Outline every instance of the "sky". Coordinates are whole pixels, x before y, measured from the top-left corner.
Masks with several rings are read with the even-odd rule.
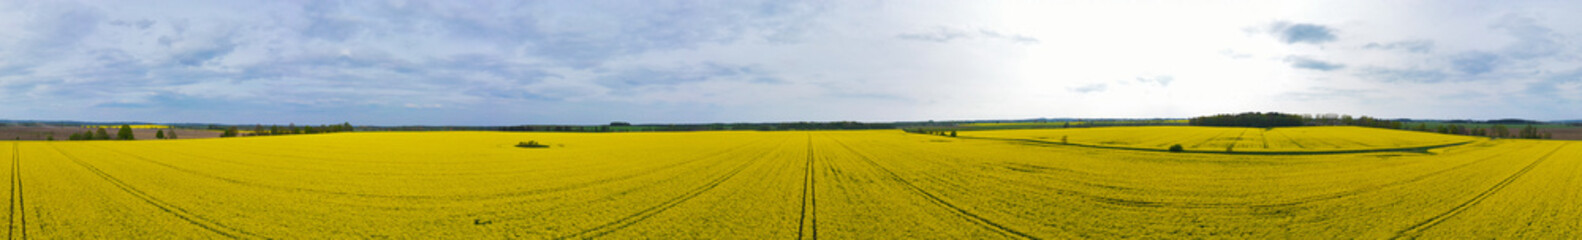
[[[760,122],[809,121],[890,121],[1055,118],[1177,118],[1239,112],[1337,113],[1391,118],[1464,119],[1523,118],[1541,120],[1582,119],[1582,13],[1582,1],[624,1],[0,1],[0,119],[268,124],[471,125]]]

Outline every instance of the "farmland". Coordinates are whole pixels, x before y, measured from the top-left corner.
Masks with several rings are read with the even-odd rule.
[[[1120,127],[1049,130],[969,131],[958,138],[906,133],[896,130],[846,131],[599,133],[392,132],[152,141],[5,142],[0,154],[10,156],[10,236],[41,239],[206,238],[400,238],[404,239],[473,238],[577,239],[588,238],[893,239],[1270,238],[1566,238],[1582,235],[1582,190],[1582,145],[1566,141],[1506,140],[1348,127],[1273,128]],[[1246,155],[1211,153],[1232,145],[1238,151],[1316,152],[1448,145],[1425,150],[1299,155]],[[1201,153],[1175,153],[1103,147],[1159,148],[1159,144],[1182,144]],[[516,148],[515,143],[533,140],[551,147],[538,149]],[[1066,135],[1075,144],[1054,144]]]
[[[1330,127],[1248,128],[1240,127],[1208,127],[1160,126],[1156,127],[1089,128],[1042,130],[964,131],[961,136],[1007,139],[1018,139],[1057,143],[1139,149],[1165,149],[1174,144],[1179,144],[1189,151],[1213,151],[1224,152],[1228,150],[1243,152],[1301,152],[1356,151],[1429,147],[1471,142],[1480,138],[1474,137],[1346,126]]]

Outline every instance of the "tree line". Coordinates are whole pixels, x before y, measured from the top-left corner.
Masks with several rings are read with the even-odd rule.
[[[1350,115],[1330,114],[1290,114],[1275,112],[1248,112],[1237,114],[1221,114],[1189,118],[1188,124],[1194,126],[1226,126],[1249,127],[1260,127],[1264,128],[1273,127],[1308,126],[1356,126],[1395,129],[1403,129],[1405,123],[1401,121],[1380,119],[1367,116],[1354,117]]]
[[[1420,123],[1415,126],[1408,128],[1403,128],[1403,130],[1408,130],[1437,133],[1498,138],[1540,139],[1552,139],[1552,134],[1547,132],[1542,132],[1535,126],[1528,124],[1512,133],[1512,130],[1504,125],[1495,125],[1487,128],[1479,127],[1470,127],[1457,124],[1449,124],[1439,125],[1431,129],[1424,123]]]
[[[104,127],[99,127],[95,130],[90,130],[80,133],[74,133],[68,136],[68,140],[74,141],[95,140],[136,140],[130,125],[122,124],[116,134],[112,137]],[[155,136],[156,139],[176,139],[178,136],[174,129],[169,129],[169,134],[165,133],[167,129],[158,129]],[[54,140],[52,135],[48,140]]]
[[[1221,126],[1254,127],[1266,128],[1273,127],[1306,126],[1306,120],[1301,115],[1288,114],[1273,112],[1264,113],[1254,112],[1247,112],[1238,114],[1220,114],[1208,116],[1193,117],[1188,120],[1188,124],[1194,126]]]
[[[1442,124],[1432,128],[1420,122],[1414,126],[1410,126],[1403,120],[1391,120],[1381,119],[1365,116],[1354,117],[1350,115],[1332,114],[1303,115],[1272,112],[1262,113],[1258,112],[1249,112],[1237,114],[1221,114],[1189,118],[1189,125],[1196,126],[1221,126],[1254,127],[1323,126],[1357,126],[1451,134],[1500,138],[1545,139],[1552,139],[1552,134],[1540,131],[1528,121],[1511,119],[1491,121],[1489,123],[1528,123],[1526,126],[1513,132],[1504,125],[1496,125],[1486,128],[1465,126],[1458,124]]]
[[[311,125],[299,127],[292,123],[285,126],[271,125],[267,127],[260,124],[254,126],[250,132],[242,134],[237,126],[231,126],[223,130],[220,137],[259,136],[282,135],[309,134],[313,134],[343,132],[354,131],[355,129],[348,121],[341,124],[312,126]]]

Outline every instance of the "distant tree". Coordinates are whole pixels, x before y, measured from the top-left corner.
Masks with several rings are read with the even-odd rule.
[[[1175,144],[1171,146],[1170,146],[1168,150],[1168,151],[1173,152],[1183,152],[1184,150],[1184,148],[1179,144]]]
[[[259,125],[255,125],[255,126],[252,131],[252,135],[256,136],[263,135],[267,135],[267,131],[266,133],[260,123]]]
[[[277,125],[271,125],[268,131],[270,135],[275,135],[284,134],[283,130]]]
[[[49,141],[54,141],[53,135],[49,135],[46,140]]]
[[[1070,122],[1064,122],[1062,128],[1070,128]]]
[[[111,140],[110,136],[105,128],[101,127],[96,130],[96,131],[93,138],[96,140]]]
[[[232,126],[223,131],[220,137],[235,137],[237,136],[239,131],[235,126]]]
[[[1061,141],[1062,144],[1069,144],[1067,140],[1068,140],[1068,136],[1064,136],[1063,134]]]
[[[157,130],[156,133],[155,138],[158,139],[165,139],[165,135],[163,129],[159,129],[161,130]]]
[[[1510,137],[1510,133],[1508,128],[1506,126],[1502,125],[1496,125],[1492,127],[1492,132],[1491,136],[1501,138],[1506,138]]]
[[[73,141],[81,140],[81,134],[79,133],[71,133],[73,134],[69,135],[68,140]]]
[[[1543,134],[1543,138],[1546,139],[1553,139],[1552,134],[1553,133],[1548,132],[1544,132]]]
[[[1537,128],[1529,124],[1524,127],[1519,131],[1518,138],[1529,139],[1535,139],[1541,137],[1538,132]]]
[[[957,132],[955,131],[951,131],[949,134],[950,137],[957,137]]]
[[[117,134],[117,140],[134,140],[133,130],[127,125],[123,124]]]
[[[177,139],[178,137],[176,132],[174,128],[170,128],[172,129],[169,129],[166,139]]]
[[[295,123],[289,123],[287,127],[288,131],[287,134],[301,134],[301,133],[300,129],[296,128],[294,124]]]

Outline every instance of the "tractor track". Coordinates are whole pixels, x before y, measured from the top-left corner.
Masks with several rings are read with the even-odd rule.
[[[1284,132],[1276,132],[1278,133],[1284,138],[1288,141],[1295,145],[1300,149],[1307,149],[1306,147],[1301,144],[1293,138],[1292,139],[1289,135],[1282,133]]]
[[[1196,150],[1188,149],[1182,153],[1239,155],[1323,155],[1369,153],[1392,152],[1428,153],[1428,150],[1470,144],[1477,141],[1461,142],[1423,146],[1350,150],[1308,151],[1245,151],[1235,152]],[[1144,148],[1136,147],[1093,145],[1086,144],[1054,142],[1034,139],[984,137],[960,136],[959,139],[968,139],[991,140],[1022,143],[1026,144],[1043,145],[1069,146],[1091,148],[1135,151],[1154,152],[1171,152],[1166,149]]]
[[[187,210],[154,197],[108,174],[75,156],[68,154],[57,146],[50,145],[56,152],[66,157],[76,164],[86,169],[120,189],[147,203],[188,223],[232,239],[270,239],[229,226],[193,213]]]
[[[994,232],[999,233],[1008,237],[1028,239],[1041,239],[1016,230],[990,220],[947,201],[937,195],[925,190],[879,164],[838,139],[831,139],[847,150],[853,153],[859,158],[889,175],[891,179],[902,183],[911,190],[928,199],[933,203],[937,205],[952,211],[953,213]]]
[[[519,210],[494,210],[492,211],[474,212],[462,214],[454,214],[450,216],[453,218],[476,219],[483,219],[485,216],[495,222],[502,222],[519,221],[523,219],[522,215]],[[733,153],[750,145],[768,141],[761,140],[739,146],[723,151],[698,158],[694,158],[686,161],[688,163],[702,162],[706,159],[709,159],[729,153]],[[657,180],[633,187],[626,190],[613,193],[607,195],[605,197],[625,195],[629,193],[655,185],[657,185]],[[501,204],[508,205],[518,204],[539,200],[532,200],[514,199]],[[572,206],[568,204],[562,204],[537,211],[556,211],[559,209]],[[683,175],[674,175],[663,180],[675,179]],[[535,192],[532,194],[540,194],[560,191],[544,191],[542,192]],[[599,181],[599,183],[610,182],[614,181]],[[520,194],[523,196],[531,196],[527,194]],[[697,171],[708,171],[706,169]],[[555,189],[564,189],[562,188],[552,188]],[[510,196],[513,197],[522,197],[520,196]],[[467,200],[475,200],[473,199],[464,199]]]
[[[809,133],[807,144],[807,158],[804,177],[803,194],[801,208],[801,216],[799,220],[798,239],[817,239],[816,192],[816,180],[815,157],[811,137]],[[810,230],[805,233],[804,230]]]
[[[488,200],[576,190],[582,188],[644,176],[663,170],[670,169],[695,162],[699,159],[705,159],[731,152],[752,144],[745,144],[741,146],[709,154],[702,157],[662,166],[654,171],[645,171],[633,174],[598,180],[584,183],[553,188],[486,194],[454,196],[444,195],[402,195],[380,194],[349,192],[273,185],[247,181],[205,173],[146,158],[133,154],[114,149],[99,147],[101,149],[130,157],[135,159],[192,175],[244,186],[292,192],[307,192],[323,194],[372,198],[400,199],[411,200]]]
[[[600,237],[625,228],[645,220],[694,198],[713,189],[732,178],[756,163],[761,161],[757,161],[775,151],[765,151],[764,153],[744,163],[732,170],[728,173],[686,193],[661,203],[638,212],[576,233],[557,237],[553,239],[572,239],[576,238],[585,239],[590,239]]]
[[[1416,176],[1408,179],[1333,193],[1298,198],[1277,202],[1216,203],[1172,202],[1159,202],[1116,198],[1097,195],[1085,192],[1039,185],[1026,185],[1045,191],[1050,191],[1062,195],[1076,197],[1099,203],[1121,206],[1132,207],[1164,208],[1199,209],[1265,208],[1286,207],[1328,200],[1338,199],[1392,187],[1405,185],[1421,181],[1436,176],[1462,169],[1503,156],[1508,153],[1528,150],[1534,147],[1509,150],[1447,168]],[[1003,180],[1013,184],[1021,184],[993,175],[983,175],[987,177]]]
[[[25,199],[23,188],[23,182],[20,170],[20,154],[19,143],[13,143],[13,154],[11,158],[11,173],[10,177],[11,199],[9,207],[11,208],[8,215],[8,239],[27,239],[27,229]]]
[[[1415,239],[1424,231],[1428,230],[1452,217],[1456,216],[1502,190],[1521,177],[1549,158],[1554,154],[1565,147],[1570,145],[1570,143],[1565,143],[1529,164],[1527,166],[1504,179],[1500,182],[1470,199],[1445,212],[1441,213],[1398,232],[1392,239],[1410,238]]]

